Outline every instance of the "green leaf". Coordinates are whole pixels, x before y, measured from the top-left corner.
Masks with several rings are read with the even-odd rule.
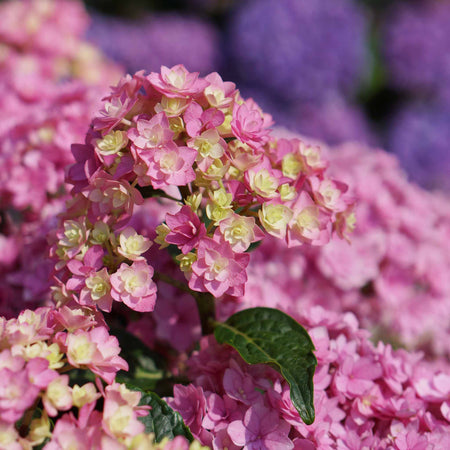
[[[140,391],[142,395],[140,405],[148,405],[152,407],[147,416],[141,417],[139,419],[145,426],[146,433],[154,433],[156,442],[159,442],[166,437],[172,440],[176,436],[180,435],[185,437],[191,442],[193,441],[193,437],[189,429],[185,424],[180,414],[172,409],[172,408],[154,392],[146,392],[131,385],[128,388]]]
[[[293,404],[306,424],[313,423],[315,416],[313,400],[313,377],[317,361],[313,353],[314,347],[310,337],[304,328],[288,315],[276,309],[258,307],[241,311],[233,315],[224,323],[217,323],[214,333],[218,343],[226,343],[234,347],[246,362],[252,364],[264,363],[269,365],[275,369],[286,379],[290,386],[290,395]]]
[[[158,382],[167,376],[164,363],[162,357],[148,348],[140,339],[123,329],[119,328],[114,328],[110,332],[118,338],[121,349],[121,355],[128,363],[129,367],[129,371],[119,371],[116,377],[116,381],[123,383],[129,383],[144,390],[155,390]]]

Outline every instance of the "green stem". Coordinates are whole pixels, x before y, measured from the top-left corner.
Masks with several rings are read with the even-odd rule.
[[[200,318],[202,331],[202,335],[212,334],[214,330],[215,316],[215,298],[209,293],[193,291],[186,284],[167,275],[159,272],[154,272],[154,279],[164,282],[173,286],[180,290],[190,294],[195,299],[197,306]]]
[[[196,292],[194,296],[196,301],[201,321],[202,335],[208,335],[214,333],[215,321],[215,298],[209,293],[200,292]]]

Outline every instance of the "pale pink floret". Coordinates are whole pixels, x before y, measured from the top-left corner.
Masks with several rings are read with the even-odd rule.
[[[188,147],[182,146],[178,146],[173,143],[165,147],[154,150],[156,151],[141,154],[141,158],[148,167],[146,174],[149,178],[152,186],[157,189],[161,188],[165,188],[172,185],[179,186],[184,186],[195,179],[195,173],[192,166],[197,156],[197,151]]]
[[[264,234],[261,229],[257,226],[254,218],[242,216],[234,213],[231,216],[223,220],[219,224],[219,229],[225,241],[229,242],[234,252],[242,253],[246,251],[252,243],[262,240],[264,238]]]
[[[96,174],[95,179],[91,179],[88,187],[83,190],[83,195],[91,201],[89,216],[92,222],[97,222],[97,220],[110,215],[110,220],[114,220],[116,228],[119,217],[123,215],[127,216],[131,216],[134,206],[142,204],[144,200],[138,190],[131,186],[129,182],[125,180],[112,180],[110,175],[104,172]],[[113,214],[116,217],[112,218]]]
[[[30,382],[41,389],[45,389],[53,380],[59,376],[58,372],[54,370],[49,368],[49,361],[43,356],[31,359],[27,364],[26,369]]]
[[[222,157],[227,149],[226,141],[223,139],[215,128],[210,128],[188,141],[188,146],[196,150],[197,154],[196,161],[199,168],[205,173],[214,161],[214,160]]]
[[[244,254],[234,253],[229,243],[225,241],[221,242],[205,237],[199,243],[197,253],[197,260],[192,265],[192,274],[189,283],[189,287],[194,290],[204,292],[208,291],[218,298],[225,293],[232,295],[242,295],[244,291],[244,286],[247,279],[246,270],[249,260],[249,255],[245,253]]]
[[[259,163],[245,172],[245,180],[248,187],[251,192],[257,195],[258,200],[263,201],[280,197],[278,189],[281,184],[288,181],[279,170],[272,168],[270,160],[264,157]]]
[[[210,105],[215,108],[221,109],[225,109],[229,107],[233,102],[236,91],[236,87],[235,83],[231,82],[224,82],[221,77],[217,72],[208,74],[205,78],[210,84],[204,89],[204,94]]]
[[[128,259],[134,261],[138,261],[146,259],[142,255],[152,246],[152,242],[146,237],[137,233],[134,228],[130,227],[126,227],[120,234],[119,239],[119,245],[117,249],[118,253]]]
[[[13,423],[9,424],[4,422],[0,422],[0,435],[2,440],[3,448],[7,448],[9,450],[24,450],[24,442],[19,442],[23,439],[19,435],[18,431]],[[5,446],[8,445],[8,447]]]
[[[10,345],[18,344],[25,345],[48,339],[54,332],[53,327],[50,323],[49,316],[51,308],[47,307],[41,307],[33,311],[28,309],[21,312],[19,316],[6,322],[5,329],[5,337]]]
[[[55,417],[58,413],[58,411],[66,411],[72,408],[72,390],[69,384],[69,375],[60,375],[60,376],[52,380],[47,387],[47,389],[42,398],[43,404],[47,414],[51,417]]]
[[[179,64],[169,68],[165,66],[161,66],[161,73],[151,73],[147,78],[156,90],[170,98],[183,97],[194,97],[200,94],[210,83],[204,79],[198,79],[199,72],[189,73],[183,65]]]
[[[348,187],[346,184],[336,180],[327,179],[321,180],[316,177],[310,177],[309,180],[311,187],[313,191],[313,195],[318,204],[331,211],[338,212],[342,212],[346,210],[350,200],[342,195],[347,191]]]
[[[200,239],[206,236],[206,229],[204,224],[200,220],[197,214],[195,214],[189,206],[185,205],[175,214],[166,213],[166,223],[170,230],[170,231],[165,238],[166,243],[177,245],[181,250],[183,254],[189,253],[192,249],[196,247]]]
[[[130,266],[123,262],[116,273],[112,274],[110,278],[112,287],[111,296],[117,301],[124,303],[133,310],[141,312],[153,311],[156,299],[156,292],[157,288],[152,278],[154,272],[152,267],[148,265],[145,261],[136,261]]]
[[[119,356],[120,350],[117,338],[110,335],[105,327],[97,327],[90,331],[78,330],[74,333],[68,334],[66,339],[67,351],[67,357],[70,364],[75,367],[88,368],[101,377],[109,384],[114,380],[115,374],[118,370],[128,370],[128,365],[124,359]]]
[[[141,398],[141,392],[130,390],[124,384],[114,383],[105,387],[104,398],[104,402],[103,415],[101,425],[104,432],[112,438],[120,441],[127,438],[135,436],[144,432],[145,428],[142,422],[137,419],[148,414],[149,406],[138,406]]]
[[[57,450],[73,448],[79,450],[88,450],[92,449],[92,432],[88,433],[86,429],[83,429],[78,426],[77,422],[72,414],[65,414],[57,421],[53,430],[51,440],[44,448],[47,450]]]
[[[99,271],[90,273],[85,280],[85,285],[81,290],[79,298],[79,303],[84,306],[90,306],[107,312],[111,312],[112,303],[110,279],[106,266]]]
[[[265,144],[269,141],[270,130],[268,129],[273,123],[272,118],[269,114],[263,113],[260,107],[252,99],[248,99],[241,104],[235,103],[233,110],[233,118],[231,122],[231,128],[235,136],[243,142],[253,147],[258,147]]]
[[[292,207],[294,213],[292,218],[288,225],[287,238],[288,247],[295,247],[303,244],[318,245],[324,245],[330,240],[331,234],[331,216],[321,208],[317,206],[310,196],[306,192],[302,191],[295,202]]]
[[[334,380],[335,386],[339,394],[351,398],[362,395],[375,385],[373,380],[379,378],[382,374],[382,370],[379,364],[368,358],[362,357],[356,360],[353,355],[345,359],[337,372]]]
[[[73,332],[78,329],[88,329],[98,325],[106,326],[103,316],[100,312],[96,312],[89,308],[77,308],[64,305],[59,309],[54,311],[52,315],[55,322],[68,331]]]
[[[40,388],[32,383],[29,379],[28,374],[25,370],[14,371],[7,368],[0,369],[0,421],[8,423],[13,423],[20,419],[25,411],[32,406],[40,391]]]
[[[136,128],[130,128],[127,133],[128,137],[134,144],[134,146],[141,150],[149,150],[165,146],[171,142],[173,137],[174,133],[170,128],[168,119],[165,113],[161,112],[148,119],[145,117],[139,116],[136,120]],[[138,155],[142,152],[138,151]]]

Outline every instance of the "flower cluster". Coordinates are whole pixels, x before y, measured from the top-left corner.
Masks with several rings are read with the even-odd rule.
[[[298,139],[275,139],[268,128],[273,122],[252,99],[244,100],[231,82],[224,82],[216,72],[202,78],[179,65],[170,68],[162,66],[161,72],[147,75],[142,72],[123,78],[105,100],[104,107],[93,121],[84,144],[72,145],[76,163],[68,170],[68,179],[73,185],[73,197],[54,237],[53,253],[58,259],[58,278],[68,291],[67,301],[73,300],[82,305],[96,306],[103,311],[110,311],[113,301],[122,302],[136,311],[153,311],[156,293],[152,263],[146,256],[152,243],[149,237],[153,230],[141,235],[129,223],[135,207],[144,203],[144,196],[158,196],[174,200],[178,206],[177,210],[166,214],[164,223],[157,226],[154,241],[162,247],[171,246],[177,252],[176,259],[194,291],[208,292],[219,298],[223,294],[238,296],[243,294],[249,255],[247,251],[252,244],[262,239],[264,232],[286,241],[289,247],[304,245],[322,245],[329,241],[334,229],[341,236],[348,232],[351,201],[345,194],[346,185],[325,175],[327,163],[321,156],[319,147],[308,145]]]
[[[55,81],[70,78],[78,78],[87,84],[104,86],[116,81],[120,75],[118,67],[110,62],[93,46],[82,39],[88,25],[89,18],[81,2],[74,0],[35,0],[12,1],[1,2],[0,13],[3,19],[0,25],[0,68],[9,74],[8,84],[26,99],[42,96],[42,92],[51,92]]]
[[[450,33],[448,25],[450,18],[450,4],[445,1],[430,0],[430,1],[405,4],[397,4],[392,10],[388,10],[386,23],[384,27],[383,48],[392,83],[399,88],[411,91],[430,93],[440,95],[449,93],[448,86],[450,78],[450,50],[448,44],[450,40]]]
[[[88,88],[76,82],[53,87],[52,96],[37,101],[31,106],[18,108],[15,114],[6,119],[0,132],[0,164],[3,170],[0,174],[0,283],[2,290],[0,303],[1,313],[10,317],[12,313],[17,314],[24,306],[24,301],[30,307],[41,302],[47,297],[52,267],[52,262],[47,259],[48,251],[46,237],[48,231],[56,226],[55,215],[63,209],[67,191],[64,184],[64,169],[74,160],[70,151],[70,142],[80,140],[85,134],[91,116],[97,107],[98,97],[102,94],[99,88]],[[13,304],[9,303],[8,298],[14,298],[18,301]]]
[[[0,447],[11,450],[29,449],[38,447],[47,450],[75,448],[82,450],[97,449],[135,450],[146,449],[187,450],[192,449],[202,450],[198,442],[190,446],[188,440],[180,436],[172,441],[165,440],[158,444],[154,443],[154,436],[145,432],[145,425],[138,418],[148,415],[149,406],[140,406],[141,393],[114,381],[117,370],[128,370],[128,363],[119,356],[120,349],[117,338],[109,334],[102,315],[84,307],[73,309],[64,306],[58,310],[48,307],[22,311],[18,317],[8,320],[0,320]],[[74,369],[78,369],[84,382],[79,384]]]
[[[262,0],[245,3],[234,11],[228,29],[228,39],[230,43],[230,51],[237,71],[243,81],[256,86],[260,86],[274,93],[277,99],[281,98],[291,102],[295,100],[318,100],[326,98],[328,94],[337,92],[346,93],[353,92],[362,74],[364,61],[366,20],[360,8],[352,0],[312,0],[301,2],[294,0]]]
[[[351,237],[351,245],[334,239],[324,247],[301,252],[281,247],[275,239],[265,241],[253,254],[248,270],[248,282],[244,300],[256,306],[263,305],[290,310],[298,303],[305,305],[319,305],[335,311],[353,311],[363,326],[371,329],[384,340],[389,339],[407,346],[426,350],[429,356],[450,355],[449,338],[449,312],[450,286],[447,275],[450,267],[450,250],[448,245],[450,208],[448,201],[437,193],[430,193],[408,182],[396,159],[388,153],[354,144],[347,144],[333,149],[328,156],[333,174],[349,183],[357,202],[354,212],[358,223]]]
[[[3,19],[0,25],[0,85],[2,92],[0,103],[0,165],[3,169],[0,175],[0,312],[10,318],[26,307],[40,305],[48,296],[52,263],[46,257],[47,249],[46,234],[56,225],[54,217],[64,206],[64,170],[73,160],[69,145],[82,139],[105,88],[111,82],[118,79],[118,68],[81,40],[89,19],[81,3],[74,1],[25,1],[21,2],[13,1],[1,2],[0,9]],[[10,302],[9,298],[15,298],[17,302]]]
[[[388,345],[380,343],[375,347],[368,339],[368,332],[359,328],[356,318],[351,314],[336,314],[318,307],[308,308],[298,301],[295,318],[305,325],[314,342],[318,364],[314,378],[316,419],[312,425],[304,425],[291,402],[289,385],[273,370],[263,366],[248,366],[232,348],[218,345],[212,338],[203,338],[200,349],[188,361],[191,384],[187,386],[176,385],[173,398],[168,399],[169,404],[180,413],[197,438],[214,449],[295,449],[332,448],[346,449],[363,447],[400,449],[423,448],[447,448],[450,444],[449,438],[450,426],[449,402],[450,373],[429,365],[423,361],[421,355],[393,349]]]

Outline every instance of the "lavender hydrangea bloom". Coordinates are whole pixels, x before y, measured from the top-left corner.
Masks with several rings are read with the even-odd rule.
[[[231,55],[240,76],[248,83],[255,83],[286,99],[293,100],[303,99],[314,100],[325,97],[330,91],[348,92],[355,89],[362,74],[364,62],[366,21],[361,11],[354,2],[347,0],[259,0],[246,3],[231,17],[228,31]]]
[[[392,151],[397,155],[406,171],[414,181],[426,188],[433,189],[440,188],[450,192],[450,107],[439,102],[427,105],[421,104],[408,105],[398,112],[391,125],[388,140],[388,149]]]
[[[384,34],[384,52],[393,85],[406,90],[421,90],[438,92],[442,89],[449,89],[450,79],[450,1],[432,1],[412,4],[407,2],[389,12]]]
[[[172,14],[161,14],[149,16],[137,21],[125,20],[98,15],[93,15],[93,22],[88,32],[88,38],[97,45],[111,58],[125,65],[128,71],[133,72],[143,69],[150,71],[159,70],[161,65],[171,66],[182,63],[192,71],[198,71],[205,74],[218,69],[220,57],[219,46],[219,34],[214,25],[196,18]]]

